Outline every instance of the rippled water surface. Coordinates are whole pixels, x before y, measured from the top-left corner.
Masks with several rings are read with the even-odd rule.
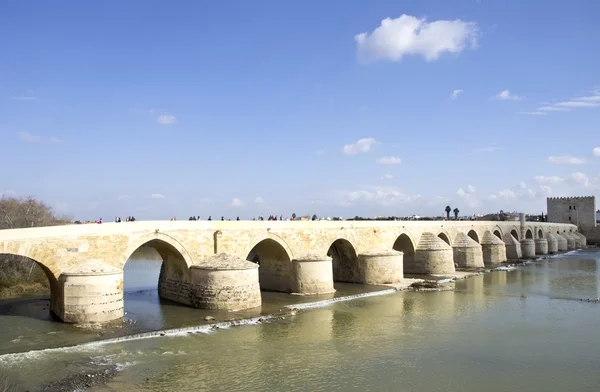
[[[199,325],[208,313],[158,301],[155,289],[144,287],[144,279],[129,284],[126,274],[126,307],[130,318],[136,322],[108,336],[98,336],[98,331],[81,332],[70,326],[50,321],[43,310],[44,302],[34,298],[25,304],[0,303],[0,337],[2,341],[0,365],[12,378],[31,390],[46,382],[61,379],[71,374],[117,363],[120,371],[105,386],[93,387],[97,391],[197,391],[201,390],[228,391],[306,391],[356,390],[361,391],[496,391],[563,390],[600,391],[600,341],[597,336],[600,325],[600,303],[580,300],[600,297],[600,252],[589,250],[521,266],[513,271],[498,271],[457,282],[455,291],[418,293],[402,292],[335,303],[264,323],[212,330],[204,329],[142,340],[123,340],[115,343],[87,345],[42,351],[28,350],[69,345],[153,329]],[[267,294],[269,314],[301,299],[283,294]],[[362,286],[342,285],[340,290],[349,294],[361,291]],[[160,264],[155,261],[154,274]],[[232,315],[217,315],[224,319]],[[12,307],[12,316],[6,313]]]

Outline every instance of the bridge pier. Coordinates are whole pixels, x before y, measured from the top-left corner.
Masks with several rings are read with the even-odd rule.
[[[259,265],[225,253],[221,253],[210,257],[190,267],[191,283],[191,305],[197,308],[216,310],[236,311],[260,307],[262,301],[259,282]]]
[[[570,233],[566,233],[566,232],[561,235],[566,239],[567,243],[567,250],[572,250],[577,249],[577,241]]]
[[[461,268],[483,268],[484,264],[482,250],[481,246],[474,240],[464,233],[459,233],[454,241],[452,245],[453,251],[453,261]]]
[[[123,296],[123,271],[94,261],[83,265],[80,269],[63,272],[59,278],[60,293],[58,302],[62,302],[54,312],[61,320],[67,323],[100,323],[118,319],[124,317]]]
[[[453,258],[453,251],[451,247],[433,233],[427,232],[422,234],[421,238],[416,248],[412,263],[407,263],[404,267],[404,272],[411,274],[447,274],[456,273]]]
[[[358,255],[358,266],[360,283],[367,284],[382,284],[400,282],[403,278],[403,253],[395,250],[378,249],[367,252]]]
[[[507,259],[520,259],[522,256],[521,245],[517,239],[510,233],[506,233],[504,236],[504,241],[506,248],[506,253]]]
[[[567,239],[563,236],[559,234],[556,234],[557,241],[558,251],[567,251],[568,249],[568,243]]]
[[[488,230],[484,235],[482,239],[481,243],[483,258],[484,265],[493,265],[502,263],[507,261],[506,252],[506,247],[503,241]]]
[[[332,257],[309,254],[305,254],[292,259],[294,275],[294,281],[292,291],[294,294],[305,295],[310,295],[327,294],[335,292],[333,281],[333,274]]]
[[[191,292],[190,275],[189,271],[177,268],[174,264],[163,261],[159,275],[158,290],[159,297],[164,299],[190,306],[192,305],[191,300]]]
[[[522,258],[535,258],[536,252],[535,253],[536,248],[535,243],[533,239],[525,238],[520,241],[521,246]]]
[[[547,255],[548,253],[548,243],[547,239],[543,238],[538,238],[534,240],[535,246],[535,254],[538,255]]]
[[[573,232],[572,235],[579,240],[579,246],[582,247],[586,247],[587,243],[587,238],[582,234],[578,232]]]
[[[546,238],[548,246],[548,253],[550,254],[554,254],[558,252],[558,242],[557,238],[554,234],[548,233],[546,236]]]

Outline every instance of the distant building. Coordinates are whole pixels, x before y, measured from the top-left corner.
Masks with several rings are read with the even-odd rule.
[[[596,211],[595,196],[587,197],[573,197],[547,198],[547,214],[548,222],[565,223],[570,223],[575,225],[585,234],[594,230],[598,219],[598,214]]]
[[[596,213],[596,223],[600,223],[600,210],[597,210]]]

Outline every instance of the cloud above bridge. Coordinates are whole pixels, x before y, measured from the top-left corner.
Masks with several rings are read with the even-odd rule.
[[[564,165],[562,164],[574,165],[578,165],[583,164],[587,162],[586,159],[572,156],[568,155],[565,155],[561,156],[549,156],[548,158],[548,162],[555,164]]]
[[[382,20],[380,25],[371,32],[364,32],[354,36],[357,46],[358,59],[362,62],[370,62],[380,60],[399,62],[406,56],[421,56],[428,62],[437,60],[444,53],[458,54],[467,48],[477,48],[478,28],[476,23],[463,21],[459,19],[451,20],[440,20],[429,22],[425,19],[404,14],[394,19],[388,17]]]
[[[230,205],[232,207],[242,207],[246,204],[240,199],[235,197],[233,198],[232,199]]]
[[[367,137],[369,138],[364,138],[360,139],[354,143],[345,145],[342,150],[344,154],[349,155],[354,155],[362,153],[366,153],[372,151],[373,147],[377,142],[377,140],[371,137]]]

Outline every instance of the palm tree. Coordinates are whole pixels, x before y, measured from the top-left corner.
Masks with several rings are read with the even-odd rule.
[[[457,220],[459,212],[460,212],[458,208],[454,208],[453,212],[455,217],[455,220]]]
[[[297,213],[293,213],[292,216],[292,220],[295,220],[297,215],[295,214]]]
[[[449,219],[449,215],[452,210],[450,206],[446,206],[445,209],[445,211],[447,215],[447,219]]]

